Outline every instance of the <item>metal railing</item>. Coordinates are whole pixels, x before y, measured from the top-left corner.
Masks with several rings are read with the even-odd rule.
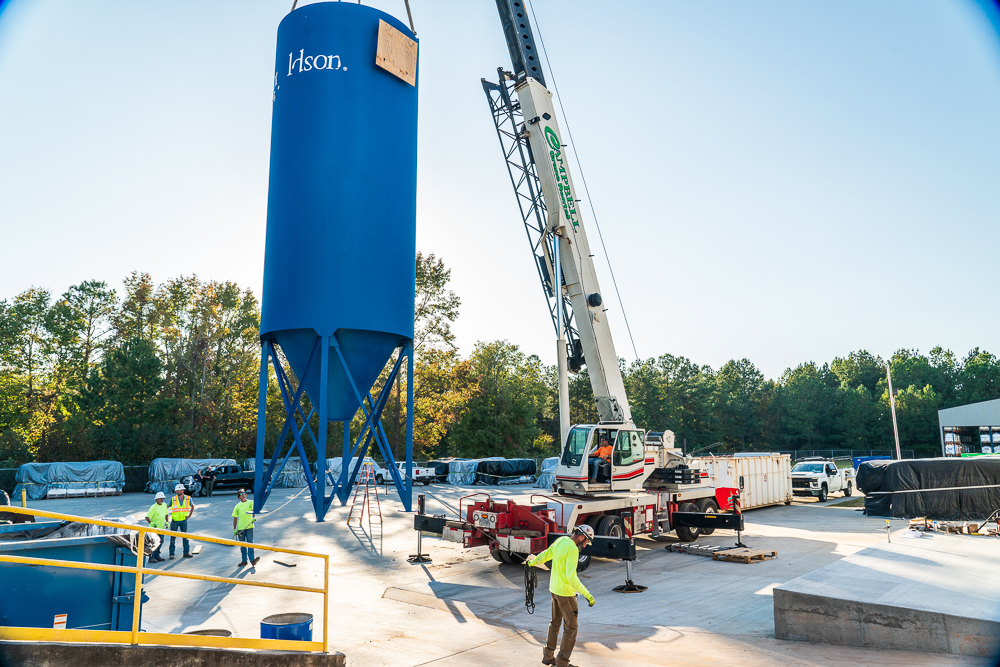
[[[172,645],[314,652],[328,652],[329,555],[212,537],[191,533],[137,526],[133,529],[124,524],[28,508],[4,507],[2,511],[120,529],[124,527],[130,532],[138,532],[136,565],[132,567],[28,557],[0,555],[0,563],[10,563],[135,574],[135,584],[132,625],[131,631],[64,629],[0,626],[0,640],[15,641],[115,643],[139,645]],[[323,594],[323,638],[321,642],[194,635],[140,632],[139,628],[143,575],[160,576]],[[145,537],[147,533],[267,551],[284,553],[322,559],[324,563],[324,588],[317,588],[145,568]]]

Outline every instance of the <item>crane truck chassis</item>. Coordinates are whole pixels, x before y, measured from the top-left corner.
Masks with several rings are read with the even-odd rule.
[[[568,472],[557,474],[553,492],[533,494],[527,505],[481,492],[463,497],[459,504],[459,522],[419,513],[415,518],[414,529],[442,535],[443,540],[462,544],[466,548],[487,546],[495,561],[517,565],[545,550],[556,536],[571,533],[575,526],[589,524],[600,539],[581,552],[577,570],[589,568],[592,556],[634,560],[634,547],[626,548],[636,534],[655,537],[674,531],[681,541],[692,541],[719,528],[743,530],[743,516],[738,507],[739,488],[718,487],[707,471],[686,467],[687,458],[674,448],[672,432],[646,434],[638,451],[632,449],[633,439],[642,432],[623,425],[575,425],[559,462]],[[600,465],[593,466],[595,474],[578,475],[580,469],[588,470],[591,457],[586,456],[609,432],[615,440],[608,483],[600,479]],[[578,429],[587,434],[583,449],[576,454],[572,445]]]

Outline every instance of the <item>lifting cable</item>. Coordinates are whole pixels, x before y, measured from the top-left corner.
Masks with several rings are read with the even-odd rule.
[[[533,614],[535,609],[534,596],[534,592],[537,586],[537,577],[536,568],[528,565],[526,560],[524,570],[525,604],[527,610],[529,614]]]
[[[542,50],[542,54],[551,79],[557,103],[560,108],[560,112],[566,125],[566,132],[571,144],[574,148],[573,153],[591,212],[607,262],[616,294],[618,298],[629,337],[637,362],[639,358],[621,296],[617,284],[607,249],[603,237],[596,213],[594,208],[578,153],[575,149],[575,143],[573,139],[567,115],[562,104],[551,62],[547,56],[547,52],[541,32],[540,26],[531,3],[526,0],[526,4],[531,12],[535,28]]]

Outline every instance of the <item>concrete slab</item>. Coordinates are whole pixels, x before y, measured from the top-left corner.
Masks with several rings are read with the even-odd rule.
[[[996,538],[933,534],[909,540],[899,535],[891,542],[882,542],[774,588],[775,636],[781,639],[797,639],[845,645],[928,651],[990,657],[1000,650],[1000,582],[995,573],[1000,570],[1000,552]]]
[[[884,540],[884,521],[809,500],[748,512],[744,540],[752,546],[777,550],[779,559],[752,565],[718,562],[702,557],[665,552],[664,543],[638,539],[634,581],[650,587],[646,593],[625,596],[610,591],[626,578],[623,563],[597,560],[581,577],[599,601],[595,607],[581,610],[579,643],[572,662],[582,667],[652,665],[844,665],[873,664],[897,666],[990,664],[985,660],[948,655],[783,641],[774,638],[772,589]],[[331,554],[331,603],[328,623],[331,647],[346,654],[348,665],[402,667],[468,665],[510,666],[539,663],[548,617],[547,574],[541,574],[535,615],[526,614],[523,598],[523,568],[497,564],[484,549],[465,550],[459,545],[425,537],[423,544],[435,561],[428,565],[410,565],[405,560],[416,548],[411,514],[403,513],[395,494],[382,501],[384,523],[346,527],[348,507],[332,507],[325,524],[315,523],[307,490],[275,490],[256,528],[257,541]],[[323,624],[321,597],[286,591],[152,578],[146,588],[151,600],[144,607],[144,627],[151,631],[181,632],[204,628],[225,628],[242,637],[259,637],[259,620],[272,613],[302,611],[316,615],[315,634]],[[240,556],[235,548],[207,545],[196,558],[170,561],[157,567],[286,583],[322,584],[323,568],[300,557],[264,555],[256,568],[236,568]],[[38,508],[97,516],[143,515],[152,501],[150,494],[129,494],[119,497],[38,501]],[[198,499],[190,530],[222,537],[230,536],[234,494]],[[536,490],[526,486],[494,488],[435,485],[414,492],[427,491],[456,509],[462,496],[482,491],[527,502]],[[735,542],[735,533],[721,531],[698,542],[728,546]],[[451,512],[428,497],[428,511]],[[274,563],[274,558],[299,565],[291,569]]]
[[[264,651],[251,651],[190,647],[140,646],[109,644],[97,644],[16,642],[0,641],[0,666],[64,667],[68,665],[85,665],[89,667],[176,667],[189,665],[203,667],[343,667],[347,664],[342,653],[299,653]]]

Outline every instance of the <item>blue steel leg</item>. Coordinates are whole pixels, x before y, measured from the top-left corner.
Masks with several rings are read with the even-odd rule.
[[[257,437],[255,458],[254,487],[255,504],[254,512],[255,516],[262,508],[265,500],[263,490],[263,459],[265,447],[266,405],[268,378],[268,359],[270,347],[270,341],[262,341],[261,348],[261,361],[259,383]]]
[[[348,473],[347,469],[349,464],[352,446],[351,435],[351,420],[348,419],[343,422],[343,431],[344,429],[342,444],[343,451],[340,477],[337,483],[335,491],[340,499],[342,505],[346,504],[346,495],[343,491],[346,487]]]
[[[301,381],[295,393],[294,401],[290,401],[285,383],[281,382],[279,378],[279,387],[286,411],[286,428],[290,422],[294,425],[295,406],[300,399],[305,383]],[[302,443],[298,428],[291,429],[294,435],[295,445],[302,460],[307,460]],[[311,476],[306,475],[306,481],[313,498],[315,498],[315,486]],[[283,377],[283,373],[276,359],[272,357],[272,362],[279,377]],[[311,365],[312,355],[310,355],[310,362],[307,366]],[[303,377],[307,376],[305,371]]]
[[[406,346],[407,362],[407,401],[406,434],[406,494],[401,500],[406,512],[411,511],[412,489],[413,447],[413,426],[414,392],[414,369],[413,348],[412,341]]]
[[[400,356],[381,391],[372,411],[368,416],[363,434],[364,440],[362,449],[358,456],[358,461],[354,466],[349,483],[349,487],[353,486],[357,479],[364,457],[367,453],[372,435],[376,433],[376,424],[380,423],[381,416],[389,396],[392,383],[397,375],[402,360]],[[349,373],[348,376],[363,411],[367,411]]]
[[[317,433],[318,439],[316,443],[318,473],[316,477],[316,492],[314,498],[314,504],[317,522],[323,522],[328,505],[325,492],[325,474],[328,421],[328,389],[329,351],[329,336],[321,336],[319,416]],[[304,460],[303,465],[308,466]]]

